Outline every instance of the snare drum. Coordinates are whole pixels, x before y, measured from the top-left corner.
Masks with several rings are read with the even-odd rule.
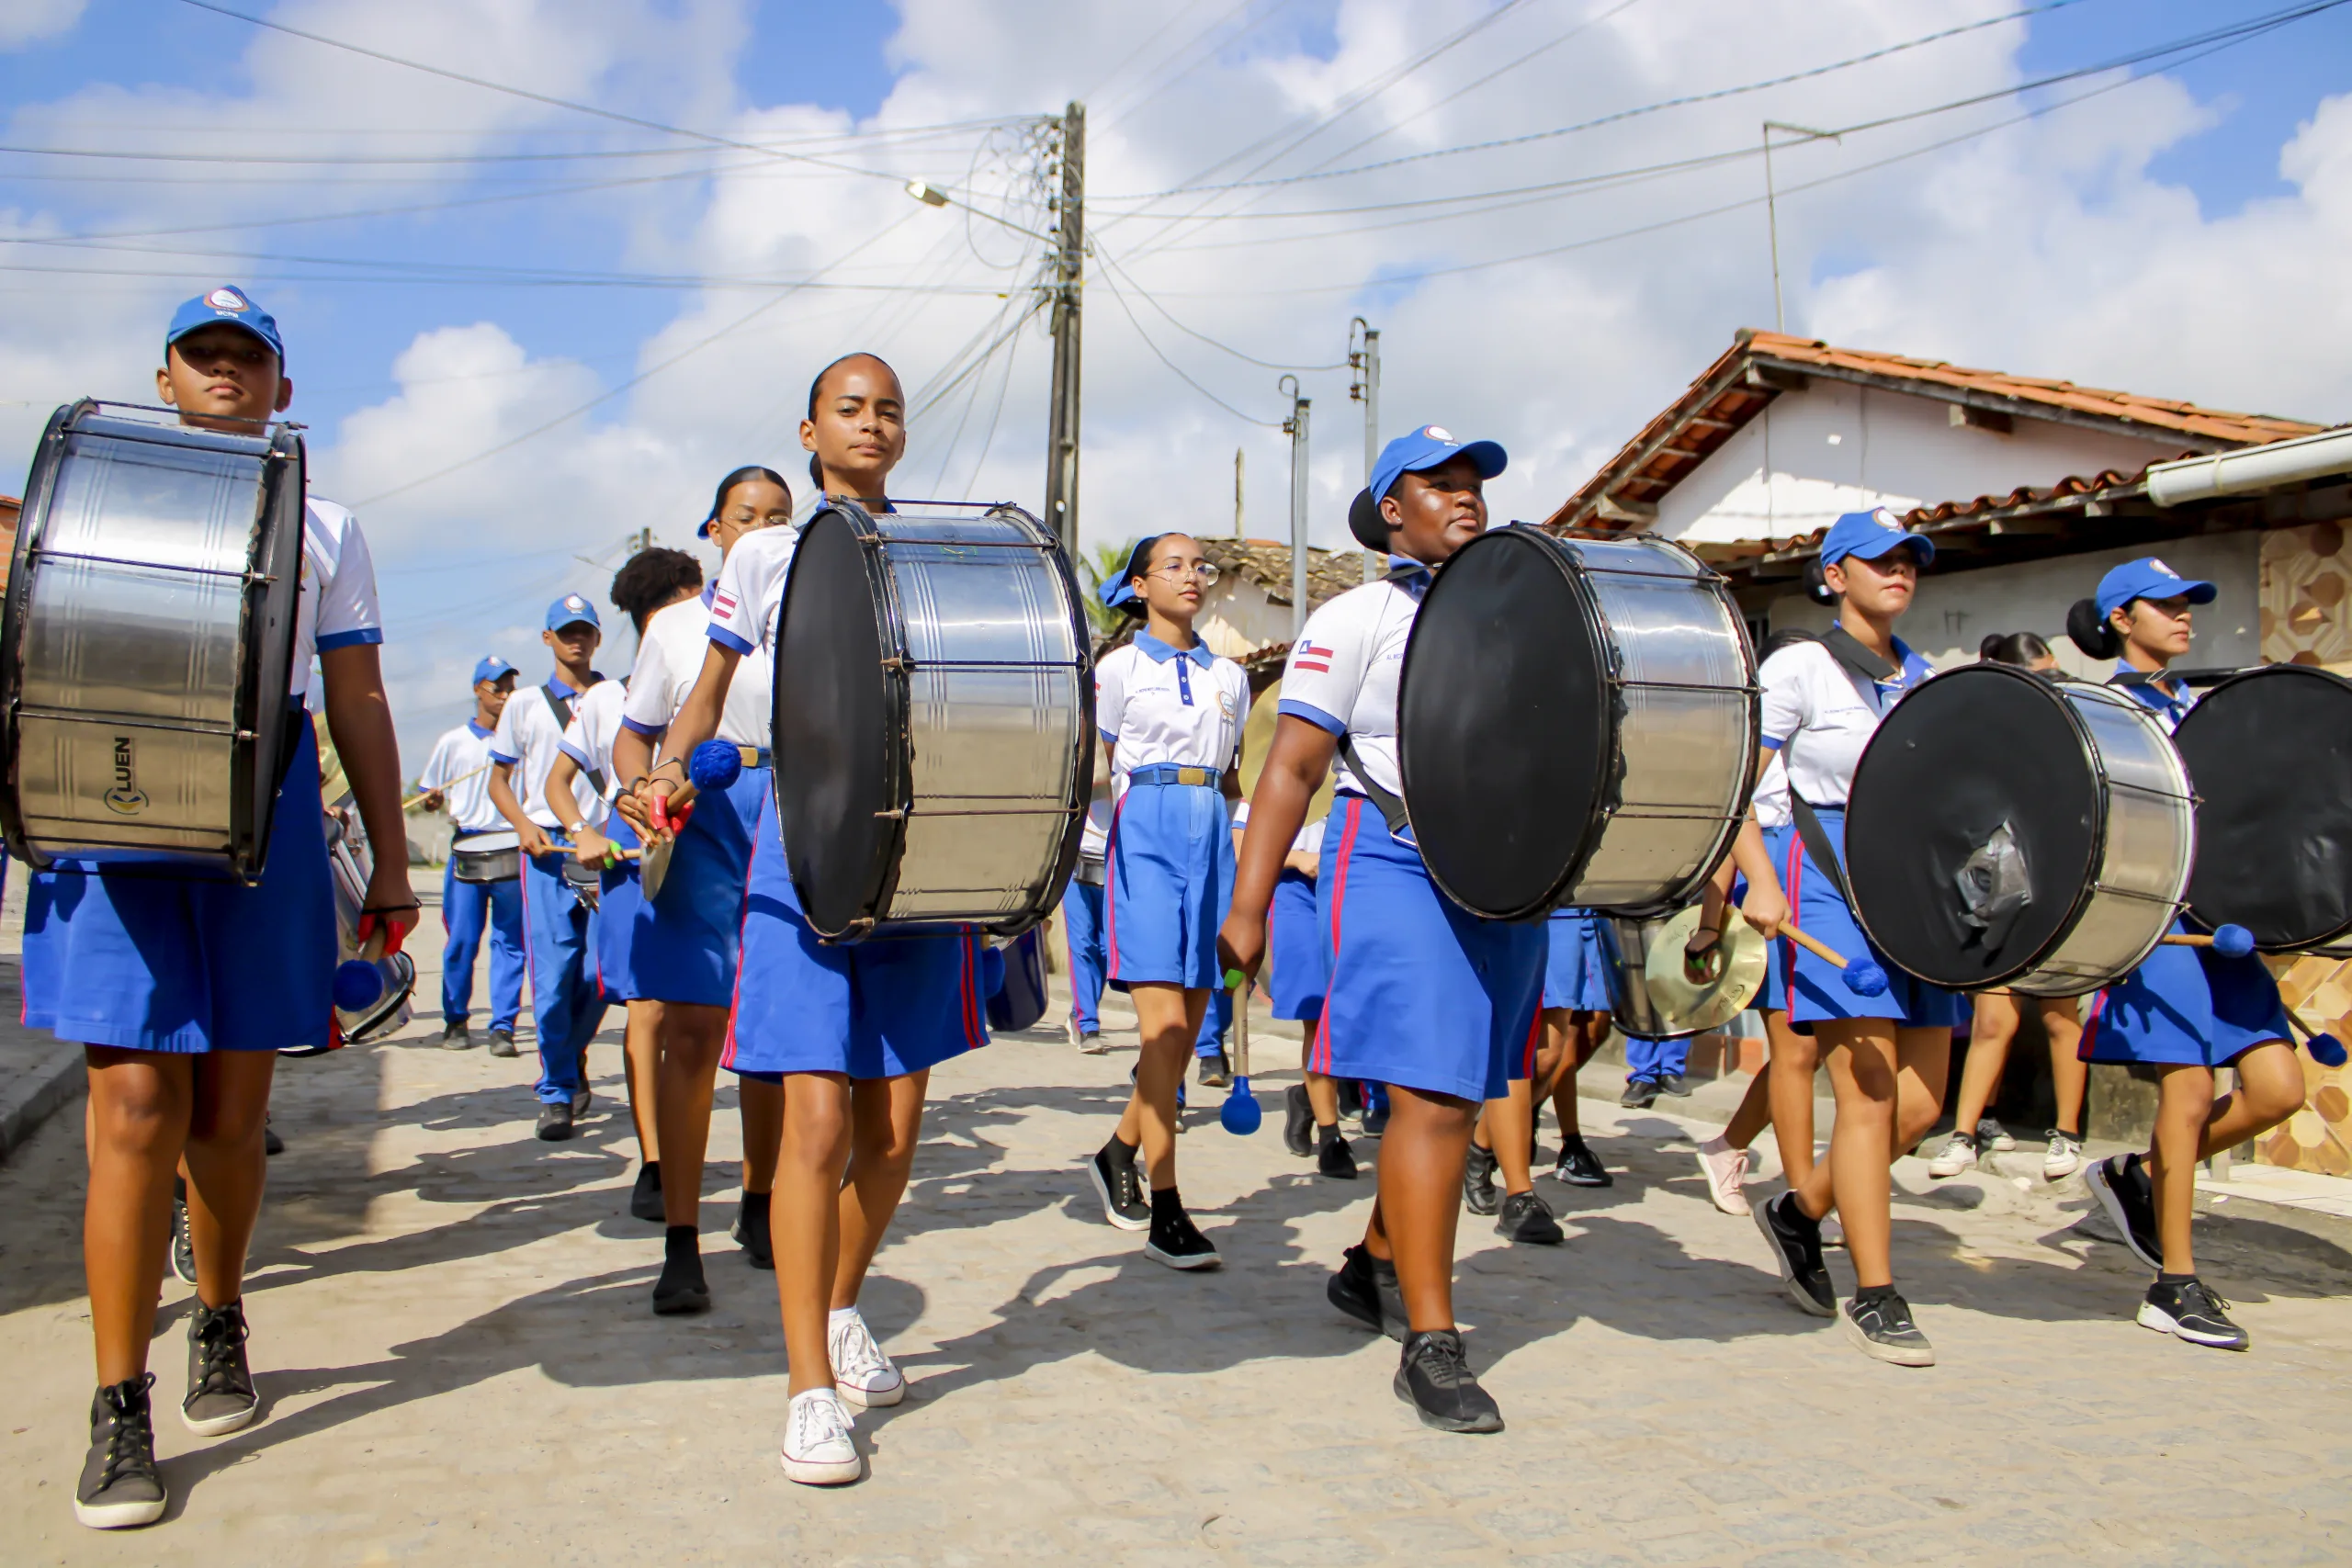
[[[469,835],[452,846],[449,861],[453,880],[471,884],[488,884],[515,880],[522,874],[518,836],[511,830],[492,830]]]
[[[357,925],[366,906],[366,896],[372,867],[372,854],[363,830],[334,811],[325,812],[325,831],[338,933],[338,964],[357,957],[359,950]],[[387,954],[376,961],[386,983],[379,1001],[360,1010],[336,1010],[337,1036],[341,1044],[359,1044],[391,1033],[413,1020],[411,999],[416,978],[413,961],[404,953]],[[281,1054],[298,1056],[318,1055],[318,1051],[304,1049]]]
[[[1683,547],[1658,539],[1566,540],[1515,524],[1465,545],[1439,570],[1414,624],[1402,671],[1397,719],[1401,770],[1413,832],[1435,883],[1461,906],[1487,919],[1522,919],[1564,904],[1618,913],[1656,914],[1688,904],[1727,851],[1746,814],[1759,748],[1758,686],[1744,624],[1721,578]]]
[[[263,869],[280,771],[300,714],[288,708],[302,557],[305,449],[293,426],[234,435],[179,425],[172,413],[86,400],[60,409],[50,421],[30,473],[0,626],[0,821],[8,850],[40,868],[57,857],[257,882]]]
[[[2120,690],[1988,662],[1964,666],[1934,677],[1903,697],[1878,725],[1856,767],[1846,813],[1847,873],[1858,923],[1881,954],[1925,982],[1960,991],[2001,987],[2036,997],[2076,997],[2123,978],[2153,951],[2181,908],[2196,853],[2197,824],[2188,772],[2156,715]]]
[[[797,539],[776,633],[773,780],[789,874],[809,926],[829,942],[976,928],[999,936],[1019,935],[1049,915],[1078,859],[1092,768],[1093,704],[1089,643],[1078,588],[1058,543],[1038,520],[1010,504],[964,509],[929,502],[878,515],[838,498],[813,513]]]

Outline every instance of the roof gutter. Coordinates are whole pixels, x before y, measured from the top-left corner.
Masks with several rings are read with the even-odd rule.
[[[2191,502],[2269,490],[2322,478],[2352,473],[2352,425],[2289,440],[2152,466],[2145,475],[2148,494],[2157,506],[2169,508]]]

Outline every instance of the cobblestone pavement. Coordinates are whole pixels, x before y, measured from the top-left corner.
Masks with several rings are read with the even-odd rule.
[[[1931,1189],[1916,1159],[1900,1172],[1898,1269],[1942,1365],[1910,1372],[1872,1364],[1784,1301],[1753,1226],[1709,1207],[1690,1155],[1690,1122],[1586,1104],[1588,1125],[1618,1185],[1592,1193],[1540,1182],[1570,1229],[1563,1249],[1511,1249],[1466,1218],[1459,1302],[1474,1353],[1510,1424],[1491,1438],[1425,1432],[1389,1391],[1396,1352],[1325,1306],[1324,1276],[1361,1224],[1373,1184],[1321,1182],[1283,1152],[1274,1118],[1252,1139],[1226,1135],[1201,1090],[1181,1153],[1186,1195],[1227,1259],[1221,1273],[1175,1275],[1102,1223],[1079,1170],[1119,1105],[1131,1054],[1080,1057],[1055,1035],[1015,1036],[940,1070],[910,1198],[867,1292],[866,1313],[913,1381],[906,1404],[861,1418],[871,1479],[830,1494],[786,1483],[775,1458],[786,1390],[773,1288],[728,1243],[734,1167],[713,1168],[704,1227],[718,1310],[700,1320],[650,1315],[661,1233],[625,1215],[635,1159],[611,1032],[594,1048],[598,1101],[573,1144],[531,1141],[528,1062],[440,1051],[421,1024],[392,1044],[283,1066],[274,1116],[291,1148],[276,1162],[248,1298],[265,1419],[225,1439],[194,1440],[174,1416],[189,1291],[168,1279],[154,1365],[171,1516],[148,1533],[102,1536],[71,1521],[91,1372],[78,1261],[79,1118],[58,1117],[0,1175],[0,1346],[12,1371],[0,1438],[0,1558],[9,1562],[2333,1562],[2352,1558],[2351,1225],[2217,1215],[2201,1222],[2209,1271],[2256,1338],[2245,1357],[2192,1348],[2132,1325],[2142,1277],[2120,1248],[2069,1232],[2086,1200],[2032,1176],[2039,1153]],[[740,1145],[725,1092],[713,1156],[729,1163]],[[1293,1050],[1261,1030],[1261,1067]],[[1261,1077],[1270,1108],[1290,1075]]]

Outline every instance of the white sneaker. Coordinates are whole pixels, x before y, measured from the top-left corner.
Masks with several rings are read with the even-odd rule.
[[[1695,1154],[1713,1204],[1724,1213],[1744,1216],[1750,1212],[1741,1192],[1750,1158],[1748,1150],[1732,1148],[1724,1138],[1718,1136],[1701,1143]]]
[[[2053,1129],[2048,1134],[2049,1140],[2042,1168],[2045,1179],[2052,1181],[2060,1180],[2078,1170],[2082,1165],[2082,1142],[2079,1135]]]
[[[1954,1131],[1943,1147],[1929,1162],[1928,1170],[1932,1178],[1949,1178],[1973,1167],[1979,1162],[1980,1153],[1977,1140],[1969,1134]]]
[[[782,1466],[788,1479],[804,1484],[831,1485],[854,1482],[862,1476],[864,1463],[854,1440],[852,1419],[835,1390],[820,1387],[792,1397],[781,1454]]]
[[[1997,1120],[1988,1117],[1981,1119],[1976,1129],[1977,1141],[1982,1147],[1991,1152],[2013,1152],[2017,1146],[2015,1139]]]
[[[876,1341],[861,1315],[853,1308],[846,1316],[837,1317],[829,1325],[829,1351],[836,1389],[841,1398],[857,1408],[889,1406],[900,1403],[905,1393],[905,1378]]]

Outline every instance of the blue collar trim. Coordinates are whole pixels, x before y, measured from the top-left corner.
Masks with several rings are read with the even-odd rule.
[[[478,739],[488,739],[495,734],[494,729],[483,728],[471,717],[466,721],[469,731]]]
[[[582,694],[565,681],[560,671],[552,674],[546,683],[547,687],[564,696],[577,696]]]
[[[1178,649],[1148,631],[1137,631],[1133,644],[1156,663],[1165,663],[1181,656],[1188,659],[1204,670],[1212,667],[1215,656],[1198,638],[1190,649]]]

